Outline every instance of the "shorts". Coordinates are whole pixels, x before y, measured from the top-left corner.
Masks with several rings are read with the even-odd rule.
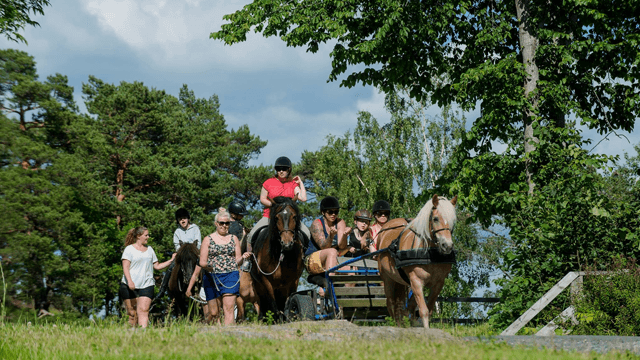
[[[320,258],[320,251],[316,251],[309,255],[304,259],[304,264],[307,271],[312,275],[323,273],[325,272],[325,270],[322,265]]]
[[[130,290],[127,284],[121,282],[118,294],[121,300],[131,299],[135,299],[139,297],[147,297],[151,299],[154,297],[154,286],[152,285],[148,287],[140,289]]]
[[[215,299],[225,294],[239,295],[239,271],[233,271],[228,273],[205,273],[203,277],[203,286],[207,301]]]

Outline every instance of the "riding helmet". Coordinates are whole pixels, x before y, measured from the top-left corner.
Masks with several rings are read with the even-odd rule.
[[[289,158],[284,156],[277,158],[274,165],[274,169],[276,167],[285,167],[292,168],[292,164]]]
[[[356,211],[354,215],[354,220],[363,220],[370,221],[372,218],[371,213],[366,209],[359,209],[361,210]]]
[[[372,211],[374,214],[381,211],[391,211],[390,205],[387,201],[383,200],[378,200],[380,201],[376,201],[373,206]]]
[[[228,212],[233,214],[242,215],[244,215],[243,216],[248,214],[244,205],[239,201],[233,201],[229,204],[228,208]]]
[[[328,197],[323,198],[320,204],[320,209],[322,213],[326,210],[333,209],[338,209],[340,208],[338,199],[336,197],[330,196],[326,196]]]
[[[177,222],[179,222],[180,219],[186,218],[190,220],[190,216],[189,212],[185,209],[183,208],[179,208],[175,213],[175,217]]]

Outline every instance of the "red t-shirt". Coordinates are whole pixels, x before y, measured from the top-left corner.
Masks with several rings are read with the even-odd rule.
[[[267,194],[269,198],[274,199],[275,197],[282,196],[287,197],[293,199],[295,196],[295,188],[299,186],[296,182],[292,181],[283,183],[275,177],[267,180],[263,183],[263,187],[267,190]],[[265,208],[263,211],[263,217],[269,217],[270,212],[270,208]]]

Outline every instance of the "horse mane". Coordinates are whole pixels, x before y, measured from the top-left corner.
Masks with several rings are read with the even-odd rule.
[[[418,214],[407,226],[407,227],[415,232],[420,240],[430,239],[431,229],[431,225],[429,221],[429,217],[433,206],[431,198],[423,207]],[[450,228],[453,228],[457,219],[455,208],[453,204],[445,197],[439,196],[438,206],[437,208],[442,216],[449,224]]]
[[[286,206],[291,206],[295,212],[296,225],[295,226],[295,235],[299,233],[301,221],[300,213],[297,205],[291,198],[280,196],[273,199],[273,200],[269,218],[269,224],[267,230],[267,236],[258,236],[253,247],[255,252],[259,251],[266,244],[269,248],[269,252],[273,256],[277,256],[274,254],[279,253],[278,248],[273,248],[274,245],[281,246],[279,241],[272,241],[275,239],[279,239],[280,235],[277,225],[276,217]],[[267,239],[273,240],[267,243]]]
[[[197,266],[199,259],[199,251],[195,242],[193,243],[182,243],[176,254],[174,262],[175,266],[172,271],[169,281],[169,289],[175,289],[179,280],[178,274],[182,268],[182,264],[187,263],[190,259],[191,261],[195,260]]]

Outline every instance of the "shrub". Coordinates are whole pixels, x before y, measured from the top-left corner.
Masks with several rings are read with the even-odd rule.
[[[576,315],[579,324],[573,327],[572,334],[593,335],[606,335],[635,336],[640,334],[640,270],[634,259],[617,259],[609,267],[610,275],[590,275],[584,277],[583,291],[575,301]],[[587,271],[593,271],[594,267]]]

